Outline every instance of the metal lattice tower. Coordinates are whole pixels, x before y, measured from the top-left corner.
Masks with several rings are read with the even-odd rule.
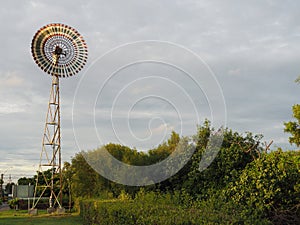
[[[33,39],[31,49],[34,60],[42,70],[52,76],[52,82],[50,92],[50,96],[48,104],[48,108],[42,142],[42,150],[40,156],[39,169],[35,187],[34,198],[32,209],[35,208],[40,200],[49,189],[50,191],[49,204],[49,208],[53,209],[57,206],[62,209],[62,165],[61,154],[60,105],[59,78],[72,76],[79,72],[83,67],[86,64],[88,52],[86,43],[80,34],[73,28],[63,24],[56,23],[47,25],[38,30]],[[51,178],[47,177],[46,171],[51,173]]]

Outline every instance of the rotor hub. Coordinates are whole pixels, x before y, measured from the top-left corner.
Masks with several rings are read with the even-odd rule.
[[[58,46],[56,46],[54,53],[56,55],[63,55],[66,53],[63,53],[63,49]]]

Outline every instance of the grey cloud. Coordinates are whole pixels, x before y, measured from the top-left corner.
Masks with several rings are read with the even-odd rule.
[[[35,159],[39,157],[40,145],[46,112],[51,80],[50,76],[42,72],[32,60],[30,49],[31,40],[35,32],[43,25],[54,22],[62,22],[74,27],[83,35],[89,46],[89,62],[85,69],[77,75],[69,79],[61,81],[61,89],[64,159],[68,160],[78,150],[72,128],[72,106],[76,88],[82,78],[95,59],[117,46],[130,42],[153,39],[174,42],[190,49],[200,56],[210,67],[216,75],[223,90],[227,106],[228,126],[241,132],[250,131],[264,134],[267,140],[274,140],[274,146],[288,147],[288,134],[283,133],[282,122],[292,120],[291,106],[299,102],[300,87],[293,82],[299,74],[300,69],[299,62],[300,23],[298,19],[299,2],[295,1],[198,1],[194,0],[178,1],[87,1],[79,0],[69,1],[19,1],[2,1],[0,12],[1,47],[0,58],[0,120],[1,126],[0,133],[1,151],[0,171],[5,170],[10,164],[13,157],[20,159],[18,168],[13,168],[13,172],[34,170],[32,165],[38,163]],[[111,83],[103,107],[97,110],[109,110],[114,94],[130,81],[128,75],[138,71],[139,67],[132,67],[132,70],[125,71],[122,78]],[[198,108],[203,109],[208,103],[203,93],[197,92],[197,88],[190,82],[168,73],[169,77],[187,89]],[[87,140],[93,142],[94,135],[87,133],[89,121],[93,119],[93,112],[79,107],[74,115],[78,120],[77,127]],[[142,137],[149,134],[145,121],[135,120],[133,129]],[[172,96],[180,100],[179,93],[173,91],[171,87],[163,89],[157,84],[157,89],[151,89],[168,97]],[[117,114],[121,118],[131,96],[128,92],[119,103]],[[189,113],[184,111],[186,127],[192,127],[186,132],[191,133],[195,128]],[[111,64],[122,63],[122,58],[115,58],[99,69],[103,75]],[[99,120],[99,132],[106,132],[111,122]],[[156,107],[148,105],[142,106],[135,113],[148,111],[155,113]],[[135,140],[130,140],[128,134],[124,133],[123,137],[128,139],[127,143],[136,146],[142,144]],[[95,83],[89,82],[83,87],[89,89],[98,88]],[[135,94],[145,91],[144,85],[135,87]],[[172,113],[170,107],[165,107],[167,121]],[[151,129],[159,129],[161,124],[156,120]],[[157,143],[162,136],[157,135],[149,145]],[[83,99],[94,101],[87,91]],[[109,134],[106,141],[114,141],[114,134]],[[190,64],[190,71],[197,71],[197,66]],[[97,83],[104,82],[103,77],[98,77]],[[200,110],[205,116],[209,116],[209,112]],[[161,71],[160,68],[153,68],[152,72]],[[182,55],[174,56],[180,59],[185,60]],[[137,78],[140,74],[133,74],[131,78]],[[121,133],[126,132],[125,128],[120,129]],[[90,148],[96,148],[98,141]],[[185,105],[184,98],[181,105]]]

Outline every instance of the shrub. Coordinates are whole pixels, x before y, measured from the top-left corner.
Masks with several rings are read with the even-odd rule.
[[[291,223],[289,224],[300,223],[299,206],[300,208],[300,151],[292,151],[284,152],[280,149],[265,155],[249,164],[236,182],[231,183],[225,193],[228,198],[232,198],[235,203],[246,207],[245,214],[249,216],[253,215],[253,208],[256,212],[260,211],[266,217],[270,218],[275,223],[282,224]]]
[[[13,198],[15,199],[10,199],[12,200],[8,201],[8,203],[11,209],[16,209],[17,205],[18,207],[19,199],[17,198]]]
[[[178,193],[175,193],[176,196],[168,194],[162,195],[154,192],[148,193],[139,192],[135,200],[123,200],[118,199],[112,200],[95,200],[93,199],[81,201],[81,215],[84,221],[84,224],[91,225],[107,225],[114,224],[118,225],[122,224],[131,225],[180,225],[221,224],[257,224],[258,220],[260,224],[269,224],[268,220],[258,217],[255,215],[248,217],[242,214],[242,208],[231,201],[227,203],[221,195],[216,195],[208,200],[196,202],[191,202],[189,207],[174,202],[178,201]]]

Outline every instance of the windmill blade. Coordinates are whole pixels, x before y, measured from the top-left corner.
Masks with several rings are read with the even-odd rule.
[[[49,74],[53,76],[62,77],[67,77],[72,76],[79,72],[83,68],[87,61],[88,53],[87,46],[83,38],[78,31],[71,27],[67,25],[58,23],[53,23],[45,26],[38,30],[34,37],[32,41],[31,50],[33,57],[35,61],[42,70]],[[59,53],[55,51],[58,48],[62,49]]]

